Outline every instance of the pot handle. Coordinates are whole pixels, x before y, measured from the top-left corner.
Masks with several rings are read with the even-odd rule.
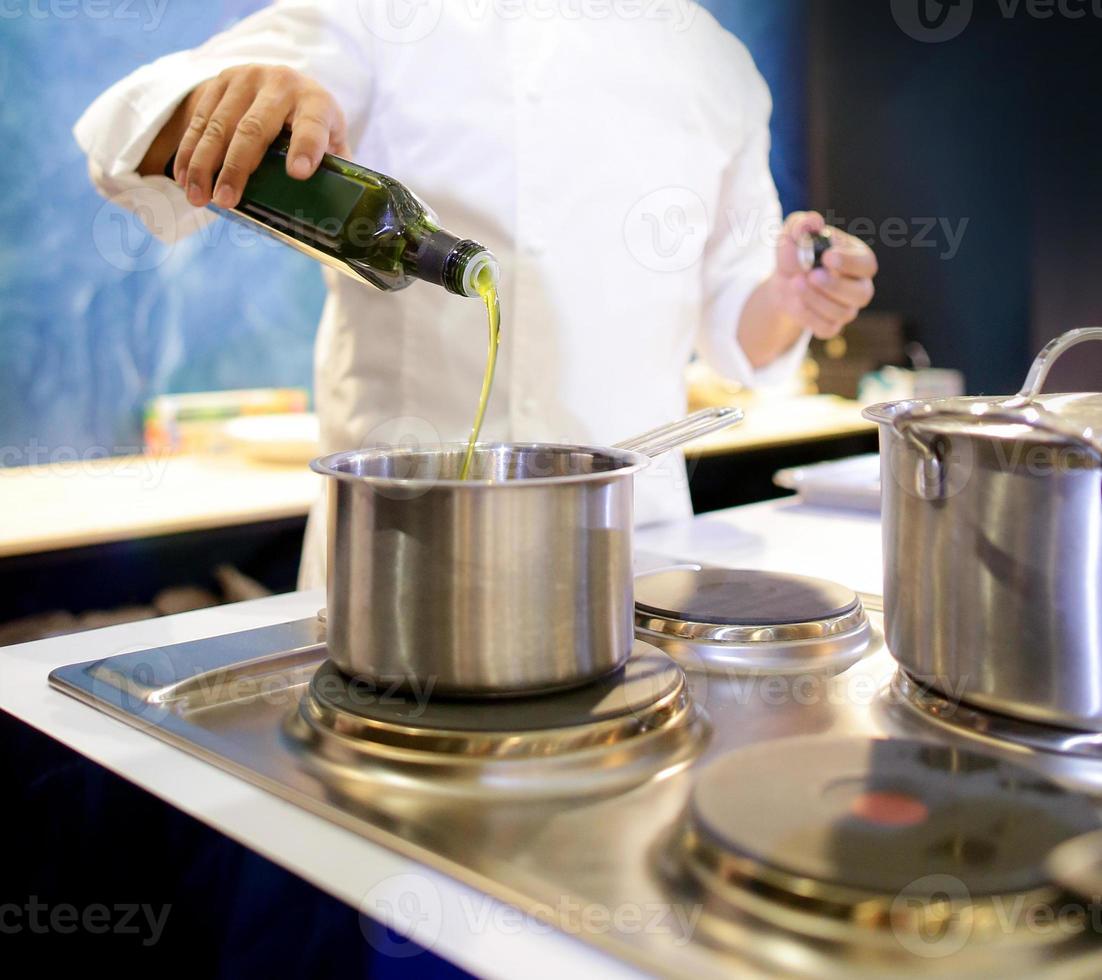
[[[1041,393],[1050,371],[1056,360],[1072,347],[1089,340],[1102,340],[1102,327],[1088,327],[1071,330],[1050,341],[1034,360],[1023,386],[1017,395],[1007,400],[1006,404],[1029,404]]]
[[[1072,330],[1051,341],[1036,358],[1019,393],[1009,398],[986,401],[951,399],[935,404],[928,402],[915,405],[893,419],[893,429],[923,456],[924,462],[919,478],[919,491],[926,496],[940,496],[944,490],[944,441],[938,438],[926,439],[914,430],[922,422],[931,419],[996,422],[1021,425],[1057,436],[1080,446],[1093,454],[1102,464],[1102,438],[1093,427],[1076,427],[1034,401],[1042,390],[1054,362],[1070,348],[1089,340],[1102,340],[1102,326]]]
[[[717,407],[701,410],[675,422],[667,424],[616,444],[612,448],[632,452],[636,452],[655,458],[699,437],[740,423],[745,415],[740,409],[732,407]]]

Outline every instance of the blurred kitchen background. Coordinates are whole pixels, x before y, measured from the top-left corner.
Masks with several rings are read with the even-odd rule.
[[[324,293],[318,266],[298,254],[255,238],[235,244],[223,223],[171,250],[157,243],[131,215],[102,201],[91,188],[70,127],[93,96],[119,77],[163,53],[194,45],[263,5],[259,0],[139,0],[128,7],[44,2],[9,3],[0,14],[0,416],[0,643],[291,588],[312,476],[293,461],[309,449],[308,418],[276,437],[262,426],[226,433],[226,421],[309,409],[313,336]],[[695,368],[694,398],[757,405],[755,427],[698,447],[692,458],[694,502],[703,511],[783,493],[773,474],[876,449],[875,437],[855,402],[962,384],[973,393],[1014,391],[1042,343],[1068,328],[1102,322],[1096,274],[1102,255],[1102,138],[1097,97],[1102,19],[1090,3],[1041,4],[975,0],[967,28],[953,39],[935,41],[915,26],[918,0],[712,0],[704,4],[750,47],[775,96],[773,168],[786,211],[816,207],[833,223],[869,240],[882,262],[876,302],[841,341],[816,345],[797,389],[764,405]],[[1102,354],[1087,347],[1057,368],[1055,386],[1094,390],[1102,377]],[[159,397],[208,392],[199,400]]]

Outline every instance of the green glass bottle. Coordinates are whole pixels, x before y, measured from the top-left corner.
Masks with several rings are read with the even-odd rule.
[[[266,232],[331,267],[388,291],[403,289],[417,279],[440,285],[452,293],[473,297],[483,296],[488,282],[496,282],[499,270],[494,256],[476,241],[461,239],[440,227],[433,212],[399,181],[326,153],[316,173],[305,181],[292,178],[285,171],[290,136],[285,132],[276,139],[247,183],[239,204],[229,213],[262,227]],[[166,164],[165,174],[172,176],[174,158]]]

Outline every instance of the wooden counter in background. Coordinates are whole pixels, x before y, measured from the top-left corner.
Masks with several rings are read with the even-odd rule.
[[[6,517],[0,525],[0,558],[4,557],[304,516],[321,487],[321,478],[305,467],[259,464],[228,454],[213,456],[136,456],[0,469],[0,500]]]
[[[149,604],[161,590],[183,585],[215,589],[213,569],[228,564],[274,592],[293,589],[306,514],[321,488],[321,479],[303,465],[266,464],[228,453],[217,455],[138,456],[0,469],[0,624],[61,609],[75,614]],[[770,482],[776,469],[876,450],[875,427],[861,419],[859,405],[830,395],[779,399],[744,396],[745,423],[687,447],[694,508],[703,512],[782,495]]]
[[[53,629],[54,613],[81,615],[105,613],[134,619],[156,614],[165,591],[186,586],[223,596],[223,565],[239,571],[270,591],[281,592],[294,588],[306,512],[321,488],[321,478],[305,467],[264,464],[229,455],[136,456],[0,469],[0,626],[20,621],[30,629]],[[66,629],[64,617],[59,617],[59,629]]]
[[[321,487],[320,478],[303,466],[258,463],[229,453],[209,456],[138,456],[0,469],[0,496],[6,518],[0,524],[0,558],[304,516]],[[746,421],[739,426],[695,442],[686,449],[687,457],[696,460],[872,434],[876,427],[861,418],[859,404],[832,396],[806,396],[745,401]]]
[[[740,425],[705,437],[687,446],[686,457],[696,459],[764,450],[773,450],[800,444],[874,434],[877,426],[861,417],[862,406],[857,402],[830,395],[809,395],[782,397],[747,396],[730,399],[731,403],[744,410],[747,419]]]

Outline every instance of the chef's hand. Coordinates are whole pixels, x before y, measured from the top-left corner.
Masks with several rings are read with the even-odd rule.
[[[285,126],[292,130],[287,162],[288,175],[302,180],[315,173],[324,151],[348,156],[346,123],[339,107],[328,91],[301,73],[284,66],[246,65],[228,69],[193,90],[154,140],[138,170],[143,175],[160,174],[175,151],[174,178],[185,190],[190,204],[201,207],[211,202],[226,209],[238,204],[247,178],[255,171],[268,147]]]
[[[800,263],[798,248],[800,240],[808,233],[822,233],[827,226],[824,217],[816,212],[795,212],[787,218],[778,251],[777,273],[780,281],[780,294],[784,312],[803,329],[810,329],[816,338],[827,339],[836,336],[871,302],[875,292],[873,280],[878,270],[877,260],[871,248],[861,240],[837,229],[831,229],[832,246],[823,255],[823,267],[808,272]]]

